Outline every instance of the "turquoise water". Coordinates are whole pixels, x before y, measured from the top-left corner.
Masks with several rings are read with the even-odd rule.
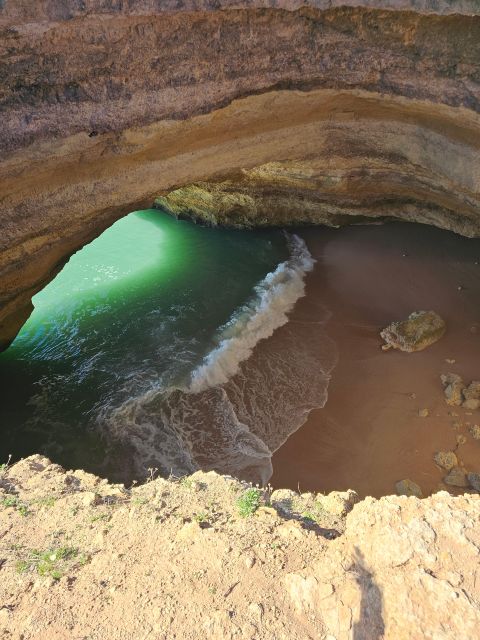
[[[303,277],[311,267],[311,258],[301,240],[275,230],[249,232],[207,228],[171,218],[155,210],[131,213],[71,258],[58,277],[34,298],[35,310],[11,347],[0,356],[0,383],[3,393],[0,421],[0,461],[40,452],[66,467],[82,467],[120,481],[141,477],[151,465],[165,473],[183,474],[201,466],[229,471],[229,464],[246,470],[256,458],[271,459],[270,443],[252,426],[258,417],[246,392],[242,369],[258,342],[267,338],[288,319],[286,315],[303,293]]]

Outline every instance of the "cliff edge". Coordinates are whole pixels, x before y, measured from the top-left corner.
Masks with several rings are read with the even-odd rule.
[[[16,640],[143,639],[245,638],[258,640],[355,639],[476,639],[480,622],[480,497],[474,494],[454,497],[443,492],[423,500],[411,497],[368,498],[356,504],[354,492],[316,496],[279,491],[269,494],[210,471],[173,481],[152,478],[145,484],[129,490],[81,471],[67,471],[37,455],[0,471],[0,638]]]

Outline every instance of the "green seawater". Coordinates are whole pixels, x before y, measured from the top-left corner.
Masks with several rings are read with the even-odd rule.
[[[251,298],[255,285],[290,255],[284,234],[280,230],[244,231],[209,228],[174,219],[153,209],[133,213],[122,219],[72,257],[54,281],[34,297],[35,310],[10,348],[0,356],[0,386],[2,393],[0,416],[0,463],[12,454],[13,460],[35,453],[41,453],[68,468],[82,468],[121,480],[135,477],[128,442],[102,427],[110,414],[130,399],[187,385],[192,372],[215,346],[215,337],[235,311]],[[155,428],[162,429],[161,418]]]

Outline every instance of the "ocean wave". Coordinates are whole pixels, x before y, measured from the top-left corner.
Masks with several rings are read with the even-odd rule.
[[[310,302],[309,310],[316,322],[288,323],[288,314],[305,292],[304,277],[315,264],[303,240],[296,236],[289,236],[291,256],[258,284],[249,302],[231,316],[231,320],[219,330],[216,346],[193,373],[189,382],[184,387],[159,385],[139,394],[135,393],[120,406],[106,408],[99,423],[115,438],[129,444],[138,477],[145,477],[149,467],[158,468],[162,474],[184,475],[199,468],[232,474],[264,485],[272,475],[271,456],[305,421],[310,409],[325,405],[330,373],[336,362],[336,347],[320,327],[328,320],[329,314],[320,303]]]
[[[256,285],[252,298],[234,314],[227,324],[222,327],[216,340],[217,345],[205,358],[203,362],[192,374],[189,390],[196,393],[225,383],[238,372],[241,363],[249,358],[258,342],[271,336],[275,330],[287,323],[289,313],[293,308],[298,299],[305,295],[305,286],[304,279],[307,272],[312,270],[315,261],[312,257],[305,243],[299,236],[287,234],[290,256],[288,260],[279,264],[277,268]]]

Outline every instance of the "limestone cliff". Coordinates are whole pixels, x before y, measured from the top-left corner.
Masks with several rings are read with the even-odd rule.
[[[234,225],[307,223],[344,224],[355,216],[416,220],[441,226],[468,235],[477,235],[480,228],[480,8],[477,0],[384,0],[380,1],[212,0],[61,0],[3,0],[0,4],[0,151],[0,344],[7,345],[31,311],[31,296],[51,279],[69,256],[121,215],[154,202],[171,212]]]
[[[41,640],[145,638],[284,640],[326,639],[349,640],[417,640],[424,638],[450,640],[477,638],[480,621],[480,499],[478,495],[451,496],[444,492],[423,500],[412,497],[369,498],[354,505],[354,492],[332,493],[327,496],[278,491],[270,495],[246,487],[232,478],[201,472],[177,481],[155,479],[129,490],[81,471],[66,471],[41,456],[33,456],[0,471],[0,602],[0,636],[6,639]],[[256,499],[245,501],[252,492]]]

